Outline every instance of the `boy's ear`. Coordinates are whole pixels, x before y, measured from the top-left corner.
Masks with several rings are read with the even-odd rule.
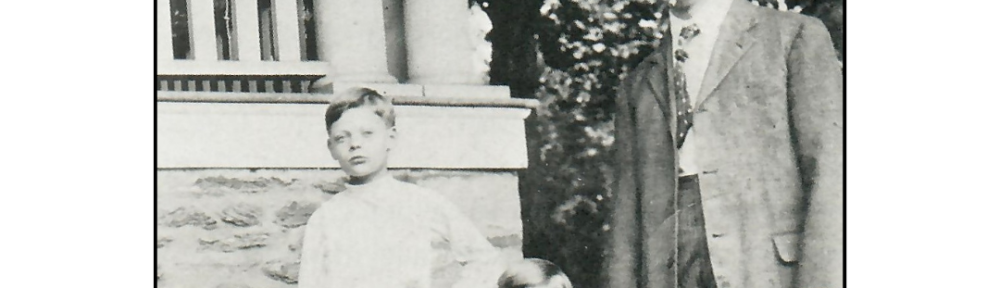
[[[332,141],[333,141],[329,136],[326,142],[328,150],[331,156],[334,157],[335,160],[336,158],[334,155],[334,146]]]

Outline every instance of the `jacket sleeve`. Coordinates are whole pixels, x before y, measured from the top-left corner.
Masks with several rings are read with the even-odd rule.
[[[636,217],[637,209],[635,158],[634,142],[636,138],[636,125],[634,104],[629,97],[630,87],[635,80],[638,73],[634,70],[619,86],[616,99],[616,105],[614,119],[614,156],[617,161],[616,171],[611,198],[612,202],[610,240],[606,250],[609,254],[606,261],[605,276],[607,287],[635,287],[640,260],[638,248],[638,232],[641,228]]]
[[[795,144],[799,158],[799,166],[808,207],[806,211],[800,248],[800,259],[797,279],[798,287],[815,287],[820,288],[843,287],[843,195],[844,191],[843,156],[843,93],[841,68],[837,60],[829,33],[819,19],[807,18],[793,41],[788,58],[788,94]]]

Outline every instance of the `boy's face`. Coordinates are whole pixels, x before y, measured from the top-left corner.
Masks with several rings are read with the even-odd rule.
[[[331,125],[329,133],[328,146],[333,158],[337,160],[342,168],[348,175],[356,177],[365,177],[386,168],[388,152],[394,145],[395,136],[395,127],[387,127],[385,121],[370,108],[366,107],[359,107],[346,110],[338,120]]]

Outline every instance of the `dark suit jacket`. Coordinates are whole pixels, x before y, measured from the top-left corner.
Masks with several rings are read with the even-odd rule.
[[[815,18],[753,6],[744,0],[734,0],[715,45],[696,106],[693,124],[698,131],[696,141],[703,207],[711,260],[719,287],[805,287],[828,288],[843,287],[843,111],[842,74],[830,37],[823,24]],[[608,261],[609,287],[674,287],[675,267],[685,263],[673,263],[675,225],[666,213],[668,200],[676,190],[677,165],[673,131],[676,126],[670,71],[670,39],[632,71],[619,89],[616,114],[616,154],[619,162]]]

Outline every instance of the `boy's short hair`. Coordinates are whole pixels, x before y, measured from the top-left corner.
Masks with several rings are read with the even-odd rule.
[[[391,101],[376,91],[368,88],[357,87],[353,87],[335,94],[325,113],[325,126],[328,134],[331,127],[342,115],[346,111],[353,108],[364,107],[369,107],[373,109],[377,115],[383,119],[388,127],[395,127],[395,115],[393,106]]]
[[[500,288],[572,288],[572,284],[560,268],[550,261],[533,258],[527,258],[511,266],[502,274],[497,283]]]

